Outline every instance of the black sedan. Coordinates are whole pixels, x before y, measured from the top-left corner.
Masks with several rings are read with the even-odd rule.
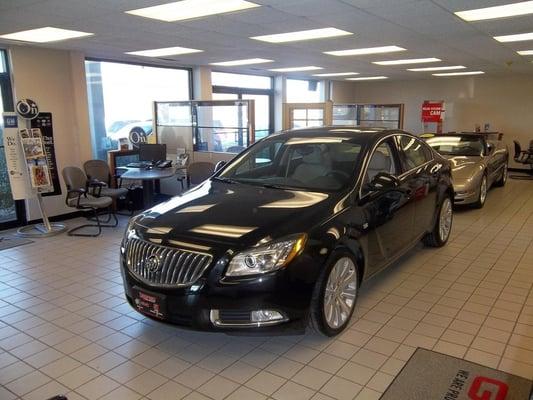
[[[451,230],[453,193],[449,162],[416,137],[404,132],[336,127],[325,127],[290,131],[269,136],[250,147],[224,166],[220,166],[211,178],[189,191],[142,213],[130,221],[121,248],[121,268],[127,299],[136,310],[150,317],[196,329],[220,331],[268,331],[284,327],[302,332],[307,325],[330,337],[340,333],[348,324],[353,313],[360,284],[385,268],[420,241],[430,246],[443,246],[447,241]]]

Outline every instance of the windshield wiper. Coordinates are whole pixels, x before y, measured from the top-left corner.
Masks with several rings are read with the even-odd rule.
[[[210,179],[214,180],[230,184],[232,184],[241,183],[233,179],[225,177],[220,177],[216,176],[218,177],[213,177]]]
[[[285,190],[289,188],[286,186],[275,184],[264,183],[260,185],[263,186],[261,187],[276,189],[280,189]]]

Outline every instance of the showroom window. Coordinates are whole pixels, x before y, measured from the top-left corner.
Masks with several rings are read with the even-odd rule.
[[[272,77],[217,72],[212,72],[213,100],[255,100],[255,139],[258,140],[272,133],[274,128],[273,114],[274,106],[274,92],[272,88]],[[224,125],[224,120],[220,122]]]
[[[85,64],[87,81],[93,152],[94,157],[100,159],[107,159],[107,151],[118,148],[118,139],[129,138],[129,133],[133,128],[140,127],[148,135],[152,134],[152,110],[154,101],[187,100],[191,99],[191,71],[187,69],[158,67],[92,60],[86,60]]]
[[[287,103],[315,103],[324,101],[323,90],[324,85],[322,81],[302,80],[292,79],[286,79],[286,91]]]

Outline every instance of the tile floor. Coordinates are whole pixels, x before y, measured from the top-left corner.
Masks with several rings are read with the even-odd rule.
[[[363,288],[350,329],[335,339],[317,336],[239,337],[188,331],[153,322],[134,312],[124,300],[117,258],[122,229],[106,232],[97,239],[72,238],[65,235],[36,241],[32,244],[0,252],[0,400],[42,400],[59,393],[66,393],[69,400],[90,399],[116,400],[135,399],[166,400],[191,399],[352,399],[363,400],[378,399],[418,345],[531,378],[533,375],[533,183],[511,180],[506,188],[492,190],[484,210],[457,211],[450,244],[441,249],[417,248]]]

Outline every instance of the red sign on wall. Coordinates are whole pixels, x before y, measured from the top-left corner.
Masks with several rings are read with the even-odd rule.
[[[444,111],[444,102],[435,102],[425,101],[422,106],[422,123],[438,123],[442,122]]]

